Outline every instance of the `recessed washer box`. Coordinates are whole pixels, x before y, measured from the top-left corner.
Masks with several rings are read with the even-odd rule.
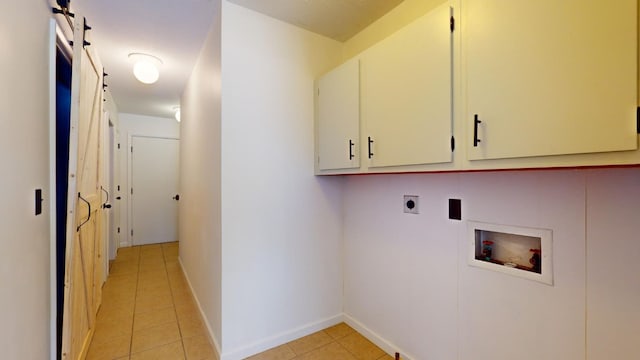
[[[548,284],[553,286],[552,235],[552,231],[548,229],[533,228],[468,221],[467,225],[468,233],[468,265],[494,271]]]

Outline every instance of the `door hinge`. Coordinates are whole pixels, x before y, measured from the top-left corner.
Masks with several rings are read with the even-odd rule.
[[[121,230],[119,226],[117,229],[117,232],[119,235]]]
[[[133,153],[133,146],[131,146],[131,153]]]
[[[454,152],[455,150],[455,140],[454,136],[451,136],[451,141],[450,139],[451,145],[451,151]]]
[[[450,18],[450,31],[453,32],[454,32],[455,28],[455,19],[452,15]]]
[[[117,191],[120,191],[120,185],[117,185]]]
[[[133,236],[134,232],[133,233],[133,229],[131,229],[131,236]]]
[[[120,145],[119,142],[117,145],[117,149],[120,149]]]
[[[131,195],[133,195],[133,189],[132,187],[130,191]]]

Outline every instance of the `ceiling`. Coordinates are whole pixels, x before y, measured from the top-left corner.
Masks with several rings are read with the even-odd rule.
[[[181,94],[189,77],[208,31],[214,14],[214,4],[210,0],[71,0],[71,6],[74,12],[79,13],[87,18],[87,24],[92,27],[90,35],[105,68],[105,72],[109,74],[105,79],[120,112],[163,117],[173,117],[173,107],[179,105]],[[132,67],[127,54],[138,52],[150,54],[161,59],[163,63],[160,69],[160,78],[157,83],[150,85],[141,84],[133,77]]]
[[[342,42],[347,40],[387,13],[404,0],[227,0],[234,3],[283,21]]]
[[[163,117],[173,117],[174,107],[179,105],[181,95],[195,63],[214,16],[215,6],[213,0],[73,0],[71,6],[73,11],[85,16],[91,28],[91,37],[108,75],[105,79],[120,112]],[[339,41],[345,41],[399,4],[404,0],[228,0],[228,1]],[[161,58],[160,81],[151,85],[141,84],[133,76],[128,54],[138,52],[146,53]]]

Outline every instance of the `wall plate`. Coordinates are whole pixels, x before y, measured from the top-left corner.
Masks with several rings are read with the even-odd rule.
[[[459,199],[449,199],[449,219],[454,220],[461,220],[461,200]]]
[[[404,195],[404,200],[403,205],[404,209],[404,213],[419,214],[419,196],[415,195]]]

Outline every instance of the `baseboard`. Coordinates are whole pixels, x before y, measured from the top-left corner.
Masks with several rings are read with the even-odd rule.
[[[192,294],[201,317],[204,322],[209,336],[208,336],[210,344],[213,346],[216,353],[216,358],[221,360],[221,348],[217,340],[210,324],[206,316],[205,315],[196,293],[193,288],[192,284],[184,268],[182,261],[179,256],[178,259],[183,275],[184,275],[190,290]]]
[[[179,263],[188,285],[192,293],[201,316],[207,329],[209,340],[216,352],[217,358],[221,360],[241,360],[264,351],[278,346],[337,324],[343,321],[343,315],[339,314],[331,317],[284,332],[243,347],[229,351],[223,354],[211,326],[202,309],[202,307],[190,280],[184,268],[181,258],[179,258]]]
[[[412,360],[417,358],[407,353],[394,344],[368,328],[363,324],[354,318],[347,314],[343,314],[344,322],[353,328],[369,340],[382,349],[388,354],[392,356],[397,352],[400,353],[402,360]]]
[[[120,241],[118,245],[116,251],[116,255],[117,253],[117,249],[126,247],[130,247],[133,245],[127,240],[123,241]]]
[[[241,348],[236,349],[226,352],[221,356],[220,360],[240,360],[286,343],[332,326],[338,324],[343,321],[343,314],[339,314],[334,316],[296,328],[267,338]]]

